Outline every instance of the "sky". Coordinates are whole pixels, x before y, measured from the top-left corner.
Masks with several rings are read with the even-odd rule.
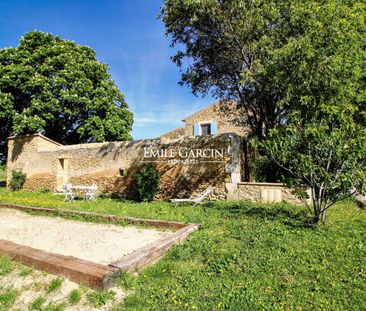
[[[98,60],[109,65],[112,78],[124,95],[130,109],[134,114],[133,139],[153,138],[182,125],[182,119],[213,102],[213,98],[209,96],[203,98],[194,96],[189,87],[177,85],[180,79],[180,70],[169,58],[174,55],[174,50],[170,46],[170,39],[165,36],[164,25],[161,20],[157,19],[163,0],[21,0],[0,0],[0,47],[17,47],[19,39],[24,33],[34,30],[38,30],[60,36],[61,38],[71,40],[79,44],[89,46],[95,50]]]

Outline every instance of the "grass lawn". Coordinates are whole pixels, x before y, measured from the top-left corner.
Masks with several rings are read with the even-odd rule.
[[[118,284],[131,292],[122,305],[114,306],[115,310],[316,310],[366,310],[366,211],[358,208],[354,203],[349,201],[341,203],[329,211],[326,225],[308,226],[309,216],[307,209],[284,204],[266,205],[254,204],[246,202],[229,202],[213,203],[200,207],[181,206],[175,209],[166,202],[141,203],[100,198],[93,202],[77,202],[64,203],[62,197],[46,193],[10,192],[0,189],[0,202],[46,207],[75,209],[120,215],[201,223],[204,227],[191,235],[183,245],[174,247],[157,263],[148,267],[135,276],[124,274],[117,280]]]

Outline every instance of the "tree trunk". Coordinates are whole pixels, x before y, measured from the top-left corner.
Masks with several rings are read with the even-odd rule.
[[[325,209],[322,213],[322,218],[321,216],[322,220],[323,225],[325,222],[326,215],[326,211]]]
[[[323,219],[323,216],[325,219],[325,214],[324,217],[322,212],[321,214],[323,200],[321,196],[321,189],[314,187],[311,188],[311,189],[313,205],[313,209],[314,217],[313,221],[316,225],[317,224]]]

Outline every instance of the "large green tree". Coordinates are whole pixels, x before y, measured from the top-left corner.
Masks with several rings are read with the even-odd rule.
[[[322,1],[286,0],[165,0],[161,13],[161,17],[166,26],[166,31],[172,41],[172,46],[177,47],[177,53],[172,59],[183,70],[181,83],[190,85],[194,93],[207,93],[212,92],[215,96],[236,99],[240,105],[246,108],[254,134],[262,140],[267,136],[270,129],[278,127],[284,122],[291,111],[298,110],[312,114],[320,106],[346,101],[365,106],[365,18],[365,2],[360,0],[326,0]]]
[[[127,140],[131,139],[130,133],[133,121],[133,115],[129,110],[122,94],[112,79],[108,71],[108,66],[99,62],[96,58],[96,53],[89,47],[79,45],[71,41],[62,39],[57,36],[36,31],[24,34],[17,47],[0,49],[0,153],[5,151],[5,139],[12,134],[23,134],[40,132],[57,141],[66,144],[103,141],[108,140]]]

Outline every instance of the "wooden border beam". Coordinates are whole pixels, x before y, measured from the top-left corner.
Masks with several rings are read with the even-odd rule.
[[[22,263],[40,270],[46,271],[53,274],[64,276],[77,283],[86,285],[94,289],[106,289],[112,286],[113,282],[113,275],[117,273],[120,269],[119,268],[95,263],[70,256],[65,256],[48,252],[30,247],[21,245],[7,240],[0,240],[0,255],[9,257]]]
[[[151,244],[141,248],[132,253],[127,255],[123,257],[119,260],[111,264],[111,266],[117,267],[124,271],[130,272],[134,272],[139,268],[143,267],[154,261],[161,256],[175,244],[179,244],[187,238],[189,234],[193,232],[199,228],[199,226],[195,224],[190,224],[184,228],[177,231],[173,234],[162,238]]]
[[[146,219],[131,217],[123,217],[115,215],[107,214],[102,214],[91,212],[78,211],[63,209],[54,208],[36,207],[27,206],[10,204],[4,204],[0,203],[0,208],[7,208],[20,210],[27,211],[33,211],[63,214],[67,214],[81,216],[89,216],[105,220],[110,222],[114,222],[123,221],[129,224],[134,225],[146,225],[154,227],[166,228],[179,229],[184,228],[188,225],[180,222],[168,221],[160,220]]]

